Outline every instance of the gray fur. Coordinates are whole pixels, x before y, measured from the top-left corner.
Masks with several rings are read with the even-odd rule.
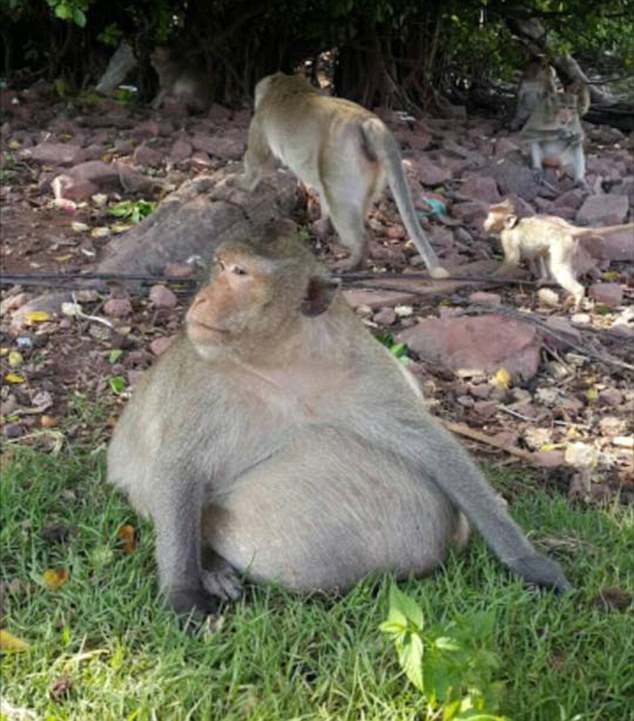
[[[299,591],[347,589],[372,572],[393,570],[399,577],[426,574],[441,564],[452,544],[463,545],[467,534],[460,510],[467,515],[502,561],[532,582],[565,589],[569,585],[557,564],[538,555],[459,443],[427,413],[412,380],[389,352],[375,341],[338,293],[323,313],[303,315],[305,289],[325,274],[309,252],[298,247],[293,259],[250,261],[241,245],[241,267],[270,269],[267,280],[277,290],[250,315],[222,316],[232,333],[216,343],[191,342],[186,332],[163,355],[140,383],[117,425],[108,451],[108,480],[125,491],[136,509],[152,516],[157,530],[157,557],[161,586],[178,611],[209,611],[207,591],[220,588],[219,596],[235,596],[235,587],[220,564],[216,580],[202,573],[201,544],[207,545],[234,568],[256,581],[274,580]],[[216,279],[192,306],[199,311],[221,286]],[[268,331],[255,317],[271,317]],[[223,319],[209,319],[215,327]]]

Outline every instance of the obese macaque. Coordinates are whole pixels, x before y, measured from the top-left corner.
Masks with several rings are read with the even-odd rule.
[[[554,94],[558,91],[555,82],[555,71],[545,56],[541,56],[531,61],[526,67],[519,82],[516,112],[511,125],[512,129],[516,130],[524,125],[539,102],[546,94]]]
[[[303,183],[315,189],[319,195],[323,222],[331,221],[342,243],[350,252],[349,261],[341,266],[350,269],[362,265],[367,253],[366,216],[372,204],[381,194],[388,183],[408,233],[433,278],[448,278],[448,273],[440,264],[418,220],[403,170],[399,146],[392,133],[377,116],[361,106],[348,100],[321,95],[303,76],[276,73],[258,81],[255,90],[255,113],[250,125],[247,151],[244,158],[244,173],[238,184],[249,191],[255,189],[264,173],[272,169],[274,159],[278,159],[294,172]]]
[[[200,113],[205,112],[209,109],[211,102],[211,82],[206,73],[176,58],[172,49],[162,46],[156,46],[150,57],[151,63],[159,78],[159,91],[151,106],[156,110],[160,108],[167,99],[181,106],[186,113]]]
[[[425,574],[442,564],[450,547],[463,547],[468,537],[467,517],[505,564],[528,582],[564,591],[570,587],[559,565],[536,551],[458,441],[427,413],[415,381],[398,361],[368,333],[323,267],[296,238],[278,234],[259,246],[234,241],[219,248],[209,284],[197,293],[186,315],[185,330],[140,382],[117,425],[108,451],[108,480],[125,491],[134,507],[152,517],[156,528],[156,551],[161,587],[173,609],[181,613],[205,614],[215,607],[212,597],[235,598],[240,592],[236,571],[254,581],[275,581],[294,591],[345,591],[369,574],[390,570],[400,577]],[[212,568],[203,569],[200,552],[212,550]]]
[[[497,274],[504,275],[518,267],[522,259],[528,260],[532,270],[542,282],[553,279],[573,296],[576,308],[580,305],[585,293],[584,286],[578,282],[575,266],[575,260],[579,239],[585,236],[600,236],[613,232],[634,228],[634,223],[622,225],[593,228],[579,228],[556,216],[540,215],[519,219],[511,199],[507,199],[501,203],[491,206],[483,225],[485,231],[499,235],[504,253],[504,262]]]
[[[587,86],[582,83],[574,83],[561,93],[547,93],[540,99],[520,133],[522,140],[529,146],[532,169],[541,170],[546,166],[564,169],[572,166],[575,182],[585,185],[585,156],[583,147],[584,135],[580,119],[588,110],[590,105],[590,98]]]

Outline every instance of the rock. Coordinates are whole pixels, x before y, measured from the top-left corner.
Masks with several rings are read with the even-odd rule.
[[[472,369],[488,373],[494,373],[504,366],[511,375],[527,380],[534,376],[539,365],[541,344],[541,337],[534,327],[516,320],[497,315],[479,317],[429,318],[398,334],[398,342],[404,342],[425,360],[438,364],[453,370]]]
[[[32,148],[23,149],[19,154],[21,158],[56,166],[72,165],[78,162],[82,157],[82,150],[81,146],[68,143],[63,143],[43,142]]]
[[[612,261],[634,261],[634,231],[631,227],[612,232],[603,236],[590,236],[581,239],[580,247],[586,250],[589,254],[595,258],[604,259]]]
[[[620,405],[623,401],[623,394],[617,389],[612,388],[603,390],[599,394],[599,402],[605,405],[612,406],[616,406]]]
[[[589,287],[589,296],[597,302],[612,308],[619,306],[623,300],[623,289],[618,283],[596,283]]]
[[[593,446],[580,442],[575,442],[567,445],[565,452],[565,462],[570,465],[576,468],[585,469],[593,468],[597,465],[598,459],[598,455],[596,450]]]
[[[571,316],[571,322],[581,325],[587,325],[591,323],[591,316],[586,313],[576,313]]]
[[[128,316],[132,314],[132,304],[128,298],[110,298],[104,305],[104,312],[107,316],[112,317],[119,318]]]
[[[557,197],[556,202],[556,206],[578,209],[581,205],[586,194],[582,189],[576,188],[564,193]]]
[[[540,185],[535,179],[533,172],[522,159],[517,157],[516,152],[480,169],[481,175],[490,176],[495,180],[502,196],[511,195],[516,195],[527,201],[532,201],[537,197],[540,191]]]
[[[192,145],[187,140],[180,138],[174,142],[169,155],[169,160],[173,163],[180,163],[190,158],[193,151]]]
[[[5,297],[0,303],[0,317],[20,308],[22,306],[29,300],[29,296],[26,292],[21,292],[16,294]]]
[[[149,300],[155,307],[174,308],[178,302],[177,296],[168,288],[162,285],[155,285],[150,289],[149,296]]]
[[[175,336],[163,336],[154,339],[150,344],[150,350],[155,356],[159,356],[167,350],[177,337]]]
[[[64,175],[56,177],[51,186],[59,182],[63,199],[86,199],[98,191],[113,192],[119,192],[123,191],[151,193],[156,186],[156,182],[121,163],[114,162],[110,163],[95,160],[81,163],[68,170]]]
[[[5,423],[3,429],[4,434],[7,439],[13,439],[21,437],[24,433],[24,427],[17,423]]]
[[[559,336],[564,336],[564,341],[560,341],[555,335],[551,336],[545,331],[548,342],[555,345],[563,344],[563,347],[568,347],[567,340],[573,343],[580,344],[582,340],[581,332],[573,326],[564,318],[557,316],[551,316],[546,319],[546,325],[550,327]],[[573,322],[575,317],[573,316]]]
[[[629,207],[629,199],[626,195],[606,194],[592,195],[587,198],[577,213],[576,220],[579,224],[591,226],[614,225],[624,223],[628,213]]]
[[[556,308],[560,307],[561,302],[557,293],[549,288],[540,288],[537,293],[538,300],[540,304],[547,307]]]
[[[498,137],[495,142],[495,157],[502,157],[510,153],[519,151],[519,145],[507,137]]]
[[[388,307],[382,307],[378,312],[374,314],[373,321],[381,325],[391,325],[396,322],[397,316],[395,312],[392,308]]]
[[[191,164],[194,169],[200,171],[209,171],[213,167],[213,163],[206,152],[198,151],[192,154],[191,160]]]
[[[136,148],[133,155],[134,163],[145,166],[159,167],[163,161],[163,153],[156,149],[151,147],[144,143]]]
[[[497,401],[481,400],[475,402],[473,408],[476,413],[481,416],[487,418],[494,416],[497,410],[498,406]]]
[[[481,303],[486,304],[497,305],[501,304],[501,296],[496,293],[487,292],[483,291],[475,291],[469,295],[469,301],[473,303]]]
[[[451,214],[466,223],[481,224],[488,212],[488,205],[479,201],[470,201],[453,204],[451,211]]]
[[[496,181],[491,177],[475,175],[470,177],[464,182],[460,188],[459,195],[471,200],[479,201],[491,204],[499,202],[501,198]]]
[[[240,160],[244,154],[245,148],[245,142],[232,138],[208,136],[200,134],[196,134],[192,139],[192,145],[195,150],[204,152],[211,156],[214,156],[223,160]]]
[[[414,163],[420,180],[424,185],[433,186],[439,185],[449,180],[452,176],[452,172],[448,169],[435,164],[424,156],[423,156]]]
[[[606,436],[618,436],[624,434],[627,430],[627,423],[625,419],[614,416],[605,416],[599,420],[599,427],[602,434]]]
[[[177,278],[189,278],[193,276],[194,272],[192,265],[185,263],[170,263],[165,266],[163,271],[165,276]]]
[[[416,296],[406,291],[383,291],[379,290],[375,291],[363,289],[349,289],[343,291],[343,296],[352,308],[357,308],[365,306],[371,309],[386,307],[393,307],[402,303],[415,302]]]
[[[140,140],[159,137],[161,130],[159,123],[157,121],[149,119],[140,123],[130,131],[130,136],[135,139]]]

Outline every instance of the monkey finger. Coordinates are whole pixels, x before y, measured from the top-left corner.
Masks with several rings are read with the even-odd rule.
[[[242,595],[242,585],[235,571],[232,568],[228,567],[218,571],[213,571],[203,570],[201,574],[201,580],[206,591],[210,594],[224,601],[237,601]]]

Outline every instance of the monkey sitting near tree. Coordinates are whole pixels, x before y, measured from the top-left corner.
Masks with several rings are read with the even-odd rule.
[[[583,147],[584,135],[580,119],[590,108],[590,95],[587,87],[584,83],[576,82],[567,87],[564,93],[547,92],[539,99],[535,108],[520,133],[521,140],[529,146],[532,169],[542,170],[544,166],[557,167],[563,169],[572,166],[574,181],[585,186],[585,156]]]
[[[555,82],[555,73],[546,56],[542,55],[532,60],[526,67],[520,80],[517,97],[517,108],[511,126],[512,130],[517,130],[524,125],[539,102],[546,94],[554,94],[558,91]]]
[[[156,46],[150,57],[151,63],[159,78],[159,92],[151,105],[157,111],[167,99],[179,105],[186,113],[202,113],[208,111],[211,104],[211,81],[206,73],[176,58],[173,50],[163,46]]]
[[[584,286],[578,282],[575,264],[575,257],[579,241],[582,237],[606,235],[613,232],[634,229],[634,223],[622,225],[593,228],[579,228],[556,216],[539,215],[519,219],[512,200],[507,199],[502,202],[491,206],[483,225],[485,231],[499,235],[504,253],[504,262],[497,274],[504,275],[517,268],[522,259],[528,260],[531,265],[532,272],[542,281],[549,281],[551,277],[572,295],[577,309],[580,305],[585,293]]]
[[[373,113],[351,101],[322,95],[302,76],[277,73],[261,79],[255,87],[255,112],[249,128],[248,146],[244,159],[244,173],[237,184],[250,191],[255,189],[264,173],[272,169],[274,159],[278,159],[294,172],[301,181],[318,191],[323,224],[332,221],[342,243],[350,252],[349,261],[341,266],[351,270],[363,263],[367,253],[366,216],[372,204],[382,194],[387,180],[408,233],[433,278],[446,278],[449,274],[440,264],[418,220],[402,165],[401,153],[396,139],[383,122]]]
[[[181,613],[206,614],[216,608],[212,597],[237,598],[240,589],[235,570],[255,581],[275,581],[294,591],[345,591],[369,574],[390,570],[400,578],[428,573],[442,564],[450,547],[464,547],[470,520],[503,563],[528,582],[562,591],[571,588],[559,565],[536,551],[458,441],[426,412],[416,381],[368,331],[346,302],[324,268],[294,235],[279,234],[256,246],[237,241],[219,248],[209,284],[197,293],[187,313],[185,331],[146,374],[118,421],[108,452],[108,480],[125,491],[136,509],[152,516],[156,529],[156,553],[161,587],[173,609]],[[202,569],[201,546],[213,550],[212,568]]]

